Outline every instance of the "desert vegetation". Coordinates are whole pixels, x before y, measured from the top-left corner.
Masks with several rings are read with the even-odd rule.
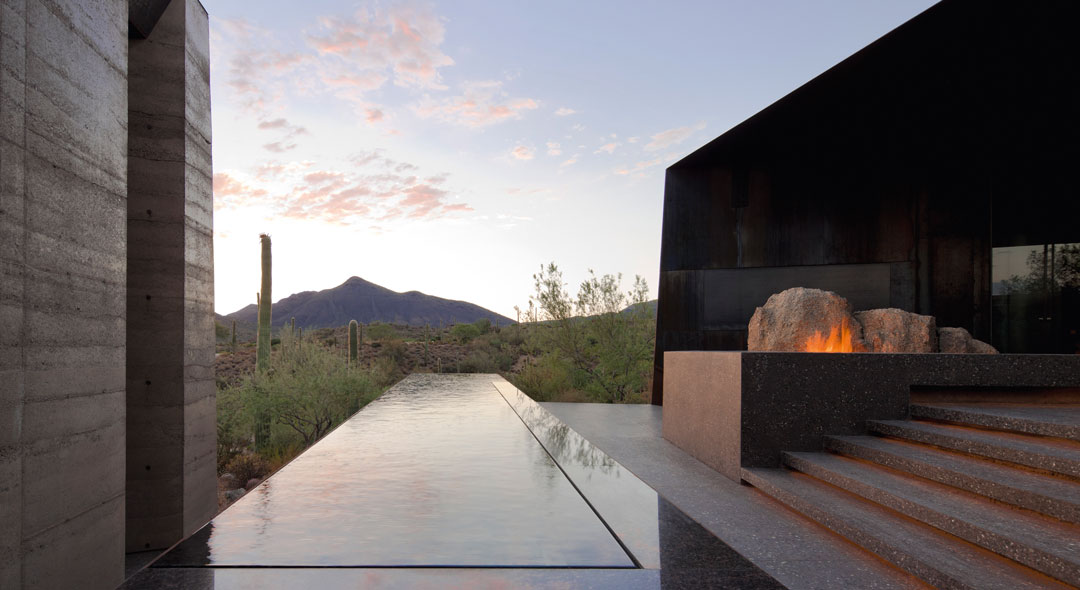
[[[504,325],[485,319],[448,325],[405,326],[376,322],[364,325],[354,322],[335,328],[304,329],[289,321],[273,335],[269,332],[269,305],[260,305],[261,324],[256,339],[237,343],[235,326],[217,325],[218,352],[215,363],[218,392],[218,469],[222,479],[222,504],[239,495],[233,489],[251,486],[304,450],[404,376],[413,372],[460,373],[498,373],[538,401],[577,401],[631,403],[647,401],[651,379],[655,327],[654,310],[647,300],[648,287],[639,276],[628,291],[622,291],[622,275],[590,275],[572,297],[555,263],[543,266],[534,278],[535,290],[517,324]]]

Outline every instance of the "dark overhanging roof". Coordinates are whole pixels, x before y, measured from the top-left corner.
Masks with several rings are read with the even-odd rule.
[[[871,152],[882,158],[928,162],[945,159],[958,150],[992,163],[1006,152],[1038,150],[1055,159],[1053,144],[1075,139],[1076,133],[1078,54],[1073,32],[1080,4],[1069,0],[1045,0],[1019,3],[1003,0],[943,0],[669,167],[673,169],[737,165],[788,158],[815,159]]]

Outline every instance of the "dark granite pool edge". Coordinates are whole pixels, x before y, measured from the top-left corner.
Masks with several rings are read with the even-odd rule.
[[[594,510],[598,516],[635,558],[645,556],[649,561],[642,560],[644,570],[656,569],[662,571],[663,587],[731,587],[766,590],[780,590],[787,587],[756,564],[740,554],[630,471],[571,428],[559,418],[504,379],[493,384]],[[647,491],[653,500],[653,513],[648,520],[657,534],[654,546],[640,536],[643,521],[631,522],[626,520],[626,505],[618,505],[627,497],[618,492],[628,490]],[[605,471],[574,469],[575,465],[584,456],[612,468]],[[565,451],[574,445],[565,443],[568,438],[585,448],[571,455]],[[608,481],[599,484],[592,476],[607,476]],[[647,510],[647,506],[642,505],[630,511]],[[551,433],[556,433],[558,440],[552,441]]]

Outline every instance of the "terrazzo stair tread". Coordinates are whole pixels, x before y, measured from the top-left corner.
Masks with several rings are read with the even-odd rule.
[[[1073,477],[1080,478],[1080,444],[1073,441],[1047,438],[1001,431],[987,431],[983,429],[929,422],[913,421],[888,421],[870,420],[867,425],[872,433],[928,444]]]
[[[911,417],[968,424],[987,428],[1068,439],[1080,442],[1080,404],[1014,404],[992,403],[921,403],[910,405]]]
[[[1007,590],[1062,589],[1070,587],[1035,571],[877,505],[807,475],[780,468],[744,468],[741,473],[744,480],[769,496],[892,564],[935,587],[962,590]]]
[[[825,436],[824,440],[826,449],[883,465],[918,476],[1073,523],[1080,523],[1080,483],[1074,481],[1036,473],[922,445],[872,436]]]
[[[942,484],[904,475],[886,468],[828,453],[792,453],[783,453],[785,464],[799,471],[1011,559],[1067,583],[1080,586],[1080,527],[1025,511],[1012,508]]]

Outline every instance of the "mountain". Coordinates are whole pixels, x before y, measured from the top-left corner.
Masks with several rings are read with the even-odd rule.
[[[352,319],[364,324],[375,322],[406,324],[416,326],[461,323],[470,323],[483,318],[506,325],[514,322],[510,319],[471,303],[445,299],[413,291],[398,293],[353,276],[340,286],[321,291],[306,291],[292,295],[273,304],[272,324],[279,327],[295,316],[297,325],[306,328],[333,327],[345,325]],[[257,323],[257,305],[251,304],[224,317],[246,323]]]

